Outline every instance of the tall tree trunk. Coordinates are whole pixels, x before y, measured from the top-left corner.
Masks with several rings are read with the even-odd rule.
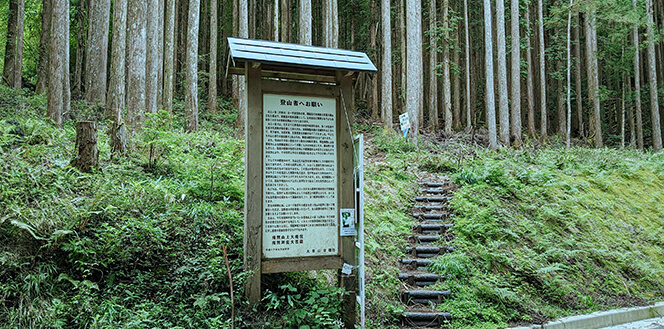
[[[88,53],[86,38],[86,27],[90,21],[88,18],[89,11],[88,9],[89,5],[87,0],[80,0],[76,15],[77,27],[77,38],[76,36],[77,43],[74,68],[73,90],[76,95],[82,95],[82,88],[84,88],[83,75],[84,77],[84,63],[87,51]]]
[[[587,14],[585,22],[586,34],[587,62],[587,66],[589,103],[593,105],[591,128],[591,134],[594,134],[594,140],[597,147],[603,147],[600,112],[600,101],[598,95],[599,82],[598,71],[596,33],[596,20],[594,11]]]
[[[490,0],[484,0],[484,23],[485,45],[485,58],[486,98],[485,102],[487,123],[489,131],[489,145],[490,149],[494,150],[498,149],[496,126],[495,109],[494,80],[493,57],[492,22]]]
[[[70,29],[70,3],[68,0],[65,5],[65,16],[64,33],[65,37],[64,44],[64,63],[63,84],[63,117],[66,117],[71,114],[71,101],[70,103],[71,97],[70,74],[71,70],[70,63],[70,36],[71,38]]]
[[[429,123],[432,131],[438,131],[439,127],[438,112],[438,80],[435,68],[436,67],[438,52],[436,39],[437,39],[436,27],[437,23],[436,10],[436,0],[430,0],[429,3],[429,68],[429,102],[428,106],[429,112]],[[443,7],[445,7],[445,0],[444,1]],[[442,20],[446,20],[444,16]]]
[[[576,40],[575,49],[575,89],[576,103],[577,113],[578,135],[580,138],[585,136],[584,130],[583,113],[582,81],[581,78],[582,75],[581,70],[581,64],[583,59],[581,55],[581,51],[580,26],[574,27],[574,39]],[[580,18],[578,20],[580,23]]]
[[[121,125],[126,133],[126,128],[124,125],[123,114],[125,107],[125,81],[126,75],[125,68],[126,54],[127,0],[115,0],[113,6],[113,24],[110,77],[106,109],[107,113],[106,117],[110,118],[113,123],[113,133],[109,142],[114,153],[124,153],[126,146],[126,140],[122,140],[127,134],[118,134]]]
[[[496,0],[496,28],[497,50],[498,78],[500,133],[500,139],[504,146],[510,146],[510,134],[509,115],[510,117],[509,106],[507,81],[506,56],[505,16],[504,0]]]
[[[422,43],[421,0],[407,0],[406,17],[407,15],[407,56],[406,61],[407,71],[406,96],[407,104],[406,108],[409,114],[411,130],[410,134],[416,141],[419,134],[420,121],[419,110],[422,105],[423,76],[422,65]]]
[[[187,41],[187,62],[185,100],[185,106],[187,114],[186,130],[190,132],[197,131],[198,129],[198,78],[197,74],[198,64],[198,38],[199,22],[200,0],[189,0],[188,30]]]
[[[461,82],[460,71],[461,67],[460,56],[460,50],[458,47],[460,43],[461,34],[460,29],[456,29],[457,35],[457,45],[454,49],[453,56],[453,61],[457,69],[455,70],[453,87],[453,94],[454,104],[453,108],[454,116],[454,120],[453,125],[454,129],[459,130],[461,127],[461,110],[462,106],[461,99]]]
[[[532,31],[526,35],[527,63],[527,90],[528,112],[528,131],[530,135],[534,137],[536,135],[535,114],[534,84],[533,79],[534,72],[533,71],[534,62],[532,58],[531,41],[532,35]],[[526,13],[525,18],[529,25],[531,24],[530,15],[530,5],[527,5]]]
[[[245,93],[246,87],[246,77],[242,75],[237,77],[237,88],[236,88],[238,96],[238,116],[237,121],[238,133],[243,135],[244,133],[243,127],[245,126],[246,102],[246,97]],[[240,1],[237,12],[238,18],[238,36],[242,38],[248,38],[248,10],[246,1]]]
[[[158,43],[158,49],[157,53],[158,57],[157,70],[158,74],[157,85],[157,107],[160,111],[164,109],[163,98],[164,74],[164,59],[165,19],[164,15],[166,11],[165,6],[165,0],[158,0],[158,28],[157,26],[159,42]]]
[[[85,97],[88,102],[101,103],[106,103],[107,64],[108,42],[109,30],[110,0],[90,0],[88,35],[86,47],[85,83]],[[83,28],[79,25],[79,29]]]
[[[639,32],[639,27],[636,23],[633,28],[633,39],[635,51],[634,58],[634,81],[635,103],[636,128],[637,132],[637,147],[640,151],[644,149],[643,126],[641,99],[641,94],[640,55]],[[633,0],[633,6],[635,10],[637,6],[637,0]]]
[[[465,48],[465,77],[466,85],[465,92],[466,98],[465,102],[466,106],[466,124],[468,128],[472,127],[471,108],[471,77],[470,70],[471,72],[470,50],[469,31],[468,4],[468,0],[464,0],[464,26]]]
[[[521,59],[520,47],[519,10],[519,0],[511,0],[511,83],[511,134],[514,138],[515,143],[518,147],[521,143],[521,75],[520,71]]]
[[[658,101],[656,61],[655,46],[655,25],[653,17],[653,4],[652,0],[646,0],[647,31],[648,37],[648,46],[647,50],[649,74],[650,92],[651,117],[653,134],[653,149],[656,153],[662,150],[662,142],[661,127]]]
[[[9,0],[9,12],[5,53],[3,76],[4,83],[12,89],[21,90],[22,80],[23,46],[24,34],[25,0]]]
[[[47,91],[48,73],[49,69],[48,68],[50,28],[51,16],[52,0],[44,0],[41,16],[42,20],[40,36],[39,57],[37,68],[37,75],[36,94],[42,94]]]
[[[311,0],[300,0],[299,23],[299,44],[310,45],[312,44],[312,17]]]
[[[444,33],[443,44],[443,103],[445,118],[445,126],[444,130],[447,134],[452,133],[453,115],[451,105],[451,90],[450,67],[450,59],[449,50],[450,46],[449,23],[449,0],[443,0],[443,29]]]
[[[324,1],[323,8],[323,38],[324,40],[323,47],[338,48],[338,37],[339,33],[338,20],[338,7],[337,0],[330,0]],[[374,3],[372,1],[372,6]]]
[[[159,44],[161,41],[159,27],[159,18],[160,14],[157,9],[159,5],[158,0],[147,0],[148,4],[147,9],[146,44],[147,45],[146,72],[146,113],[157,113],[158,108],[157,104],[159,87],[158,70],[159,59],[158,52]]]
[[[279,23],[281,15],[282,15],[280,12],[280,8],[279,4],[280,0],[274,0],[273,7],[274,14],[273,17],[273,23],[272,23],[274,28],[273,31],[273,40],[278,42],[279,41],[280,31]]]
[[[65,49],[66,45],[66,26],[68,23],[68,5],[67,0],[53,0],[52,5],[51,36],[49,66],[49,76],[47,106],[47,115],[57,127],[62,127],[62,118],[64,110],[64,76],[67,69],[68,61],[65,57],[66,53]]]
[[[540,95],[541,127],[541,137],[546,140],[547,136],[547,126],[548,122],[547,118],[546,99],[546,82],[545,59],[545,53],[543,11],[543,0],[538,0],[538,32],[539,40],[540,84]]]
[[[291,30],[291,0],[281,0],[281,11],[280,9],[281,17],[281,42],[290,42]]]
[[[568,10],[567,40],[567,79],[567,102],[566,139],[566,147],[570,149],[571,143],[571,30],[572,10],[573,0],[570,0],[570,7]]]
[[[383,42],[383,47],[381,71],[382,89],[381,114],[382,123],[388,131],[392,129],[393,112],[392,103],[392,57],[391,48],[392,44],[391,31],[391,11],[390,0],[381,0],[382,33]]]
[[[127,83],[126,87],[127,95],[127,112],[126,123],[129,132],[133,134],[142,126],[146,104],[146,26],[147,2],[141,1],[129,1],[128,5],[127,20]]]
[[[217,27],[217,15],[218,11],[217,0],[211,0],[210,30],[210,56],[209,71],[210,77],[209,81],[208,108],[210,112],[216,111],[217,105],[217,40],[218,36]]]
[[[164,31],[164,68],[163,91],[163,104],[164,108],[167,112],[172,113],[173,105],[174,81],[175,69],[175,46],[175,14],[176,0],[166,0],[165,9],[166,10],[165,15],[166,15]]]

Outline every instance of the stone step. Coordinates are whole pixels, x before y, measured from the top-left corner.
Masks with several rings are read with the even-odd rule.
[[[449,207],[445,206],[423,206],[420,205],[412,207],[414,208],[414,209],[422,211],[430,211],[447,209]]]
[[[418,273],[414,274],[408,273],[399,273],[399,280],[406,282],[412,286],[416,285],[422,287],[430,286],[434,284],[440,280],[440,276],[436,274],[426,273]]]
[[[420,189],[419,191],[420,193],[435,194],[445,194],[449,192],[449,190],[443,189]]]
[[[412,216],[416,218],[419,218],[427,220],[440,220],[452,217],[449,215],[451,214],[441,213],[413,213]]]
[[[428,244],[434,243],[440,241],[451,241],[454,237],[451,235],[447,235],[443,236],[439,235],[412,235],[408,237],[409,242],[413,243]]]
[[[407,266],[406,267],[412,270],[425,270],[427,265],[431,263],[433,261],[429,259],[411,259],[405,258],[401,260],[402,265],[403,264]]]
[[[405,251],[415,257],[424,258],[431,258],[437,256],[437,255],[446,253],[453,252],[453,247],[449,246],[419,246],[415,247],[407,247]]]
[[[449,183],[451,182],[420,182],[420,185],[425,185],[432,188],[439,187],[443,187],[452,185]]]
[[[417,202],[446,202],[450,200],[451,200],[452,197],[446,196],[418,196],[420,197],[416,197],[415,200]]]
[[[453,224],[431,223],[421,223],[423,224],[418,224],[414,226],[413,225],[413,230],[415,233],[424,234],[445,233],[446,232],[454,226]]]
[[[437,304],[441,303],[443,299],[451,294],[450,291],[443,291],[421,290],[409,290],[401,292],[401,300],[406,304],[427,304],[432,303]]]
[[[451,319],[451,314],[447,312],[404,312],[402,320],[405,326],[430,327],[439,327]]]

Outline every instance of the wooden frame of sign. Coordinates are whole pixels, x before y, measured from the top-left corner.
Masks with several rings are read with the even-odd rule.
[[[306,82],[274,78],[304,78],[291,72],[279,73],[279,69],[271,68],[265,73],[261,64],[246,62],[244,66],[247,106],[245,121],[246,154],[245,163],[245,269],[250,272],[245,285],[246,296],[252,305],[261,301],[261,274],[268,273],[328,269],[341,269],[344,263],[356,266],[354,237],[339,236],[339,209],[355,208],[353,169],[353,140],[349,126],[353,116],[353,101],[352,84],[356,73],[345,71],[327,71],[322,75],[306,74]],[[295,148],[291,151],[297,155],[280,157],[282,152],[275,149],[273,145],[302,145],[302,143],[287,144],[291,134],[312,141],[310,129],[320,129],[313,134],[325,135],[334,145],[316,140],[324,149],[318,148],[313,144],[304,151]],[[346,288],[345,304],[346,316],[344,320],[347,326],[355,324],[355,280],[353,275],[344,275],[339,270],[339,284]],[[298,180],[284,181],[296,176],[322,178],[321,188],[312,192],[306,188],[299,192]],[[317,198],[328,200],[326,204],[317,204],[309,202],[271,206],[288,198],[306,198],[309,193],[318,193]],[[278,163],[289,162],[294,166],[314,168],[308,171],[294,173]],[[312,231],[319,230],[322,234],[312,235],[316,241],[305,241],[307,233],[299,234],[307,224]],[[290,101],[305,110],[296,113],[285,110]],[[334,168],[330,168],[329,156],[330,146],[335,148]],[[308,115],[304,126],[298,123],[298,115]],[[321,159],[322,164],[308,162],[303,164],[305,158]],[[333,114],[334,128],[326,124]],[[319,173],[319,166],[327,167],[328,172]],[[333,231],[337,239],[325,239]],[[330,219],[334,217],[333,230],[329,230]],[[293,131],[283,127],[293,122]],[[279,158],[276,164],[269,164],[274,158]],[[304,211],[297,212],[303,205],[308,208]],[[323,244],[321,248],[314,247],[316,242]],[[237,67],[232,73],[240,73]],[[266,174],[266,168],[274,175]],[[330,177],[333,171],[337,177]],[[286,221],[289,216],[295,220]],[[296,257],[289,257],[290,251]]]

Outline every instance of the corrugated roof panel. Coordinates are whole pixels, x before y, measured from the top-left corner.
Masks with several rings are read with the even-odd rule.
[[[366,54],[361,52],[330,48],[319,47],[268,41],[237,38],[228,37],[228,42],[232,59],[239,62],[255,62],[280,65],[288,67],[314,68],[364,72],[376,72],[376,68]]]

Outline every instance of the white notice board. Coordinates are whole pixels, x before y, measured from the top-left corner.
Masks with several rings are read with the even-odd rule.
[[[263,94],[263,254],[265,258],[304,257],[338,255],[339,221],[337,189],[337,152],[336,131],[337,127],[336,108],[336,98],[271,94]]]

